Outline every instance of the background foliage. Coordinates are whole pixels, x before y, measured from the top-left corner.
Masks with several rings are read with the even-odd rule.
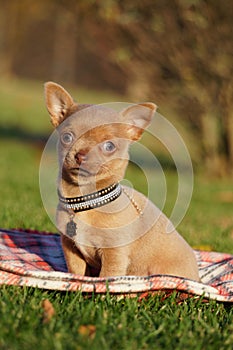
[[[0,0],[1,9],[0,18],[0,77],[10,77],[14,76],[43,80],[54,80],[62,84],[73,84],[98,89],[111,90],[125,96],[131,101],[151,100],[159,105],[163,113],[176,115],[182,124],[187,124],[191,132],[191,137],[197,145],[193,159],[199,164],[205,164],[205,168],[211,175],[224,175],[233,171],[233,134],[232,93],[233,89],[232,54],[232,24],[233,6],[231,1],[199,0],[124,0],[105,0],[101,1],[85,0],[44,0],[33,2],[29,0]]]

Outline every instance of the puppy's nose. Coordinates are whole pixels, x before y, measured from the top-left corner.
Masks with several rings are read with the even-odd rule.
[[[81,152],[77,152],[75,155],[75,159],[77,163],[77,164],[81,165],[81,163],[85,162],[87,160],[87,156],[85,152],[83,151],[79,151]]]

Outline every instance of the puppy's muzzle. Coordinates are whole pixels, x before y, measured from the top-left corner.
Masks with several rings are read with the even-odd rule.
[[[88,158],[86,152],[84,151],[80,151],[76,153],[74,157],[77,164],[80,165],[86,162]]]

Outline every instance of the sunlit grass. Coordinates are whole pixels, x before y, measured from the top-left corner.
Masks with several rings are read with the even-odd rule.
[[[8,127],[13,126],[28,131],[30,131],[34,133],[51,132],[52,128],[49,121],[48,113],[45,106],[44,95],[44,82],[36,81],[13,79],[9,81],[0,81],[0,105],[1,109],[0,118],[0,127]],[[120,102],[125,98],[106,92],[97,92],[90,89],[83,89],[82,87],[64,86],[70,92],[77,102],[84,103],[97,103]]]

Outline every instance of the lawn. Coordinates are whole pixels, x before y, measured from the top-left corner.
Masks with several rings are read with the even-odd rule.
[[[131,350],[154,349],[233,349],[233,310],[231,306],[213,301],[203,302],[202,298],[191,298],[179,303],[176,292],[166,299],[162,295],[152,296],[142,300],[125,298],[119,299],[110,295],[102,297],[94,295],[88,297],[79,293],[54,292],[30,288],[24,288],[1,286],[0,291],[0,349],[13,350],[21,348],[25,350],[34,348],[50,350],[71,349],[94,349]],[[13,81],[0,84],[0,104],[2,112],[0,116],[0,148],[1,152],[0,163],[0,191],[2,207],[0,214],[0,227],[9,228],[19,227],[56,232],[45,211],[41,200],[38,182],[38,172],[44,141],[52,130],[44,107],[42,83]],[[233,253],[233,179],[208,179],[201,175],[195,175],[194,190],[190,208],[178,229],[193,247]],[[165,211],[168,215],[176,198],[177,178],[175,173],[165,169],[168,193]],[[98,94],[78,89],[81,102],[93,101],[98,102],[117,101],[117,96]],[[135,169],[130,168],[127,174],[129,180],[138,188],[144,189],[144,179],[139,173],[135,175]],[[45,313],[47,303],[51,307],[46,317]]]

